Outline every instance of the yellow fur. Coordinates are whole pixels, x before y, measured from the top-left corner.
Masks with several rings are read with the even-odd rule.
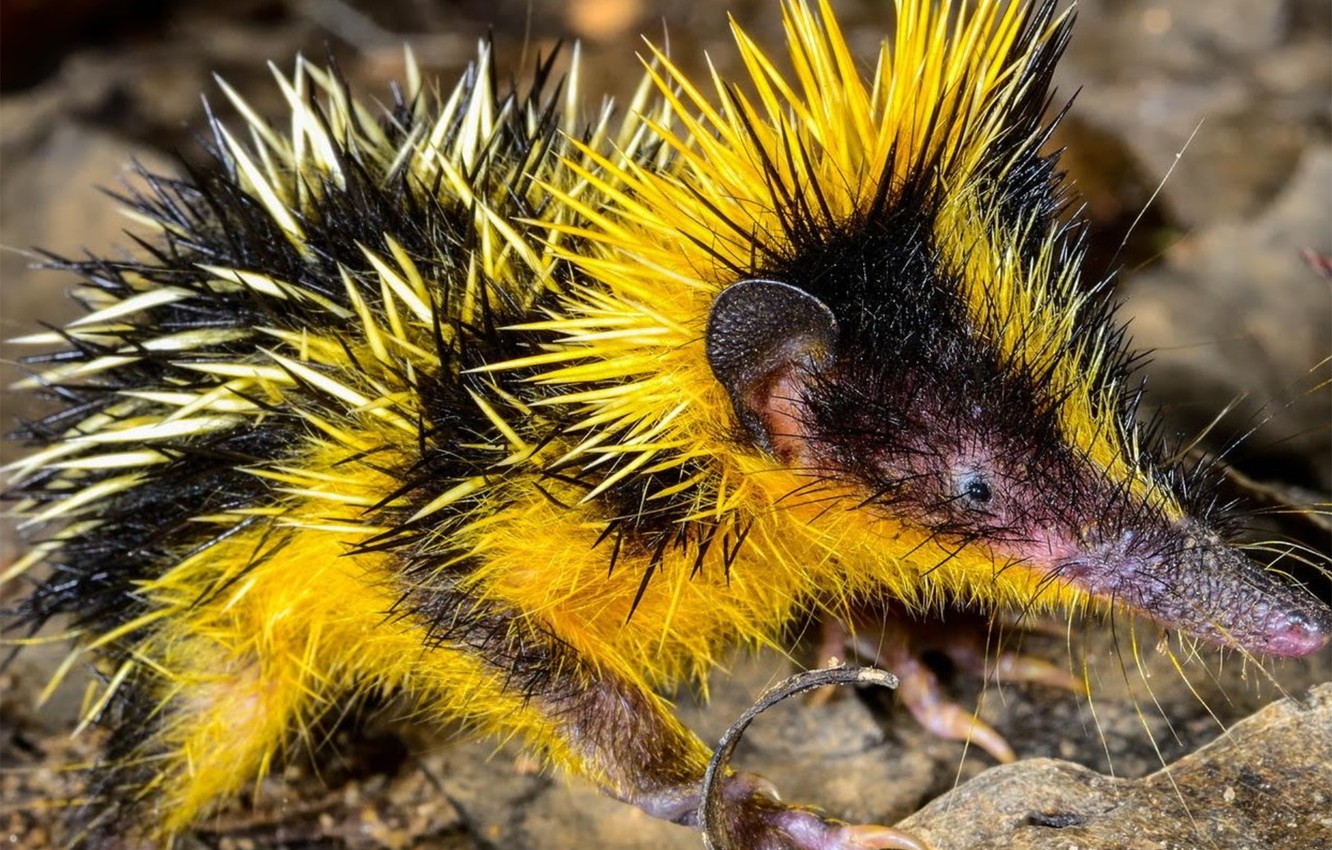
[[[1069,588],[1041,585],[1042,564],[999,570],[1007,555],[978,544],[965,547],[853,506],[865,496],[833,481],[818,485],[757,450],[737,450],[732,404],[704,357],[703,330],[713,299],[733,278],[718,257],[744,266],[750,234],[780,234],[763,158],[779,163],[782,186],[836,223],[864,211],[884,179],[898,179],[926,158],[938,157],[952,199],[937,219],[953,251],[945,259],[970,293],[977,319],[1007,356],[1035,363],[1074,346],[1069,324],[995,228],[972,175],[1017,89],[1023,53],[1009,61],[1023,4],[983,0],[955,17],[932,3],[899,2],[896,37],[882,47],[867,83],[827,8],[794,0],[784,6],[794,76],[788,80],[738,26],[734,30],[751,92],[732,98],[719,77],[711,100],[658,51],[632,116],[616,131],[604,117],[587,141],[559,140],[563,161],[538,175],[544,237],[525,236],[477,197],[473,227],[480,247],[460,265],[465,294],[448,318],[474,322],[485,285],[533,305],[557,261],[568,260],[599,285],[577,288],[554,314],[522,326],[559,337],[543,351],[478,371],[478,378],[529,368],[550,393],[542,406],[513,405],[494,382],[471,398],[503,438],[485,447],[498,463],[538,470],[554,463],[610,470],[592,491],[518,475],[443,543],[474,561],[467,588],[558,636],[595,672],[643,692],[703,676],[730,644],[771,645],[800,610],[846,613],[855,600],[884,591],[922,609],[951,598],[983,603],[1077,607],[1088,602]],[[128,392],[115,414],[83,421],[68,439],[13,466],[16,477],[56,468],[75,492],[84,468],[123,468],[125,472],[50,507],[24,506],[30,525],[71,520],[61,535],[87,534],[99,500],[139,485],[165,439],[240,429],[263,420],[297,386],[319,389],[327,406],[301,410],[307,426],[299,461],[248,470],[279,487],[280,502],[195,518],[228,533],[139,588],[151,611],[116,634],[82,636],[95,645],[130,639],[139,626],[155,626],[127,653],[153,675],[163,719],[161,778],[144,792],[161,795],[160,836],[171,836],[269,770],[299,731],[356,693],[406,693],[428,718],[465,720],[482,733],[520,737],[565,770],[615,787],[615,771],[564,740],[540,706],[505,688],[503,674],[458,646],[436,646],[416,618],[389,616],[403,593],[392,555],[355,549],[387,529],[369,524],[365,513],[396,488],[382,446],[412,447],[420,417],[410,377],[442,368],[433,343],[433,282],[388,234],[385,250],[364,249],[382,297],[373,304],[346,278],[349,309],[304,286],[241,269],[209,268],[217,292],[249,290],[326,309],[348,328],[342,339],[260,328],[263,341],[248,361],[191,362],[203,385]],[[268,128],[245,108],[253,142],[225,141],[243,184],[294,245],[304,247],[303,211],[316,173],[339,179],[338,144],[380,164],[406,160],[414,177],[460,196],[500,117],[485,92],[464,106],[456,94],[435,123],[395,150],[328,75],[303,63],[284,87],[294,115],[289,136]],[[692,482],[693,516],[746,541],[730,564],[719,544],[695,567],[693,554],[669,549],[642,590],[650,553],[627,551],[610,575],[597,496],[627,477],[692,461],[705,463],[709,476]],[[1177,513],[1167,496],[1124,462],[1126,436],[1102,400],[1072,391],[1060,411],[1061,426],[1108,476]],[[124,316],[189,294],[146,285],[138,296],[111,304],[67,329],[78,340],[111,340]],[[578,424],[563,438],[537,448],[505,410],[530,418],[573,411]],[[81,379],[122,367],[138,356],[129,349],[42,375],[42,382]],[[481,477],[459,481],[413,517],[430,518],[491,486]],[[328,127],[316,120],[306,101],[311,87],[323,97]],[[1084,386],[1068,359],[1054,374],[1063,387]],[[440,144],[447,127],[459,120],[467,129],[450,150]],[[163,337],[159,344],[189,351],[200,339]],[[639,154],[654,138],[665,144],[651,164]],[[682,757],[702,763],[707,752],[696,740]],[[940,128],[929,117],[940,108],[956,116]],[[661,698],[649,697],[654,709],[676,728]],[[790,138],[806,156],[783,160]],[[43,556],[40,547],[9,578]],[[573,109],[560,126],[576,132]]]
[[[798,2],[785,6],[795,83],[783,81],[769,61],[737,27],[736,34],[758,101],[728,95],[726,80],[713,78],[722,107],[704,97],[662,54],[654,78],[679,115],[680,130],[657,127],[680,158],[668,171],[617,165],[587,150],[604,174],[588,174],[615,203],[601,211],[567,198],[592,224],[577,231],[605,249],[569,257],[605,286],[565,305],[559,318],[531,326],[564,333],[563,341],[545,354],[491,368],[544,367],[539,380],[552,385],[555,404],[568,405],[595,428],[565,455],[591,464],[631,456],[622,474],[676,457],[704,456],[721,467],[717,491],[700,491],[697,515],[757,517],[754,540],[735,576],[761,572],[766,586],[789,599],[819,595],[820,603],[835,611],[856,595],[881,587],[909,602],[932,605],[943,593],[993,604],[1016,603],[1066,606],[1085,602],[1060,587],[1036,592],[1042,565],[995,573],[1005,553],[924,541],[930,535],[830,502],[827,484],[807,495],[810,507],[789,495],[809,483],[762,454],[734,452],[731,402],[703,359],[703,330],[712,300],[735,276],[724,263],[745,266],[752,233],[780,238],[779,201],[763,163],[777,162],[783,170],[781,193],[801,195],[812,210],[826,202],[830,226],[866,210],[892,151],[896,178],[940,150],[950,199],[935,226],[954,253],[948,257],[972,297],[979,327],[993,329],[999,349],[1036,367],[1081,344],[1072,338],[1071,313],[1036,283],[1045,277],[1024,266],[995,226],[971,176],[1008,103],[1018,96],[1016,64],[1006,63],[1023,5],[982,2],[950,24],[948,10],[928,4],[900,4],[895,44],[883,46],[870,84],[863,80],[825,4],[816,12]],[[1139,471],[1126,465],[1125,436],[1111,406],[1089,397],[1073,357],[1057,361],[1055,397],[1069,391],[1060,413],[1070,444],[1080,446],[1107,475],[1175,516],[1179,509]],[[767,641],[773,620],[745,618],[726,621],[748,640]],[[950,107],[964,89],[970,96],[950,123],[927,134],[928,117],[937,105]],[[679,621],[687,634],[710,623],[707,611],[698,612],[703,622]],[[847,491],[840,505],[853,507],[865,494]],[[1078,280],[1066,273],[1058,284],[1072,292]],[[804,156],[785,160],[786,139]],[[584,390],[589,380],[606,380],[605,389]],[[1039,263],[1055,263],[1053,241]],[[912,552],[904,562],[892,553]]]

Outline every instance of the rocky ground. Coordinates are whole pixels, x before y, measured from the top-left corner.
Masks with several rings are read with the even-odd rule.
[[[1153,349],[1147,400],[1172,434],[1208,432],[1200,445],[1211,452],[1254,430],[1232,454],[1235,487],[1263,508],[1322,501],[1332,486],[1331,392],[1332,290],[1302,253],[1332,254],[1332,9],[1319,0],[1254,3],[1243,0],[1087,0],[1059,80],[1061,96],[1079,94],[1057,140],[1094,224],[1093,271],[1116,268],[1136,344]],[[1329,691],[1308,688],[1332,680],[1332,657],[1258,667],[1233,657],[1189,662],[1180,675],[1145,626],[1135,656],[1122,626],[1075,631],[1072,663],[1089,667],[1095,701],[1039,688],[989,686],[944,669],[955,694],[1005,734],[1023,758],[1050,757],[992,771],[987,755],[929,737],[883,694],[850,695],[817,707],[799,699],[760,718],[737,752],[737,765],[769,775],[789,799],[816,802],[847,818],[894,822],[955,787],[910,822],[941,847],[1315,847],[1332,845],[1329,822],[1317,819],[1332,794],[1326,763]],[[332,53],[358,92],[381,93],[401,68],[400,44],[408,40],[423,63],[448,81],[488,31],[508,68],[570,36],[582,38],[587,97],[626,93],[640,33],[663,37],[685,67],[701,68],[706,50],[725,74],[735,67],[723,20],[728,8],[762,44],[781,47],[775,0],[739,0],[728,5],[677,0],[565,0],[561,2],[250,0],[227,4],[74,0],[57,15],[35,0],[0,5],[0,337],[73,316],[60,273],[31,271],[33,245],[69,254],[127,244],[124,218],[94,186],[116,188],[131,160],[170,170],[175,153],[197,160],[202,91],[218,104],[215,71],[269,115],[281,107],[264,62]],[[181,843],[185,848],[689,848],[699,839],[543,772],[514,750],[409,728],[388,707],[336,758],[293,766]],[[0,678],[0,836],[17,848],[59,847],[61,802],[79,795],[75,766],[91,757],[97,732],[70,739],[81,693],[68,687],[38,709],[33,702],[60,655],[58,646],[27,649]],[[682,712],[712,740],[791,662],[769,657],[738,660],[714,677],[712,705],[703,710],[682,694]],[[854,45],[868,55],[889,24],[884,2],[835,2]],[[1158,831],[1101,832],[1103,811],[1136,808]],[[1287,517],[1280,531],[1329,552],[1326,522]],[[1063,637],[1033,637],[1026,648],[1064,663],[1071,653]],[[5,422],[34,410],[28,398],[0,395]],[[1284,693],[1308,697],[1302,706],[1287,702],[1240,722]],[[10,561],[18,546],[6,526],[0,554]],[[17,375],[4,348],[5,383]],[[1234,724],[1225,740],[1190,756]]]

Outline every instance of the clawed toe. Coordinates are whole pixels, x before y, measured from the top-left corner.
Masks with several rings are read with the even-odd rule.
[[[997,681],[1011,683],[1035,684],[1085,695],[1087,691],[1085,683],[1067,670],[1043,659],[1011,652],[1002,652],[991,665],[978,671]]]
[[[994,728],[946,697],[936,675],[909,647],[898,646],[884,649],[881,654],[898,676],[900,684],[897,692],[903,704],[926,730],[939,737],[973,743],[1002,763],[1015,761],[1016,755],[1005,739]]]
[[[786,838],[789,846],[798,850],[932,850],[931,845],[916,836],[898,829],[879,825],[853,825],[825,819],[811,809],[795,808],[771,813],[771,820]]]
[[[931,850],[930,845],[907,832],[887,827],[872,825],[848,825],[839,829],[845,843],[834,850]]]
[[[1035,684],[1085,695],[1085,683],[1066,669],[1048,661],[1014,651],[996,650],[986,619],[960,611],[958,617],[949,617],[946,630],[931,622],[915,622],[904,616],[866,610],[853,617],[853,623],[824,621],[818,651],[825,660],[840,651],[858,655],[895,673],[902,680],[897,692],[901,701],[922,726],[939,737],[973,743],[1000,762],[1012,762],[1016,755],[1000,733],[960,705],[949,700],[934,671],[921,658],[926,651],[940,653],[959,668],[984,677],[988,681],[1016,684]],[[1055,632],[1041,623],[1007,624],[1008,632],[1043,634]],[[814,701],[823,702],[829,695],[829,688],[815,693]]]

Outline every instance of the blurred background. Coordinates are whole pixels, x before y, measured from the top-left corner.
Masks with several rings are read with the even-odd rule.
[[[1216,451],[1251,429],[1256,432],[1231,454],[1242,489],[1264,506],[1322,501],[1332,485],[1332,367],[1332,284],[1308,259],[1332,255],[1332,6],[1325,1],[1082,0],[1071,47],[1057,75],[1060,99],[1077,98],[1054,140],[1094,227],[1089,280],[1114,272],[1136,344],[1151,349],[1147,400],[1172,434],[1207,432],[1203,444]],[[576,38],[583,45],[585,101],[625,97],[639,79],[640,35],[665,45],[683,67],[699,72],[708,55],[725,77],[737,68],[725,17],[729,13],[774,54],[783,49],[777,0],[386,0],[237,0],[225,4],[198,0],[0,0],[0,336],[6,339],[74,316],[61,273],[33,270],[33,247],[67,255],[113,252],[131,243],[123,232],[130,224],[99,188],[117,191],[131,161],[170,173],[180,158],[200,163],[204,96],[224,121],[233,117],[212,76],[222,76],[262,114],[279,118],[284,106],[266,63],[288,71],[297,52],[318,60],[333,56],[360,98],[388,100],[389,82],[403,75],[402,44],[409,43],[426,71],[449,86],[473,55],[477,39],[494,38],[500,65],[521,80],[537,55]],[[29,699],[60,650],[32,653],[4,674],[0,716],[8,729],[2,751],[7,765],[1,809],[16,846],[47,847],[51,812],[32,814],[44,786],[23,784],[45,769],[54,800],[67,777],[54,766],[82,756],[57,744],[77,708],[77,693],[37,711]],[[327,810],[318,808],[304,839],[278,839],[260,829],[216,833],[206,846],[292,846],[473,846],[468,826],[376,831],[357,820],[363,841],[316,832]],[[889,0],[834,0],[851,45],[868,59],[893,23]],[[945,788],[959,776],[960,751],[927,741],[940,765],[935,785]],[[0,391],[3,427],[38,408],[6,389]],[[1327,552],[1326,524],[1302,522],[1286,531]],[[7,386],[17,375],[14,346],[0,346],[0,377]],[[440,807],[429,817],[457,818],[427,783],[413,792]],[[17,547],[9,525],[0,528],[0,564],[12,559]],[[1327,659],[1301,673],[1305,682],[1328,678]],[[386,733],[377,752],[405,753],[400,738]],[[1236,717],[1253,705],[1242,698],[1228,710]],[[348,810],[376,811],[340,794]],[[1041,752],[1079,758],[1054,743]],[[0,452],[9,458],[21,447],[3,442]],[[1096,746],[1084,760],[1103,768]],[[512,773],[536,783],[517,761]],[[1139,770],[1159,763],[1150,750]]]

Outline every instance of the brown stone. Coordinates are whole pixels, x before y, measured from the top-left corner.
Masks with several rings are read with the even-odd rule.
[[[1313,688],[1303,700],[1285,699],[1236,724],[1220,739],[1142,780],[1115,779],[1067,762],[1039,759],[994,768],[937,800],[898,825],[933,843],[936,850],[1186,850],[1197,848],[1216,850],[1318,850],[1332,846],[1332,683]]]

